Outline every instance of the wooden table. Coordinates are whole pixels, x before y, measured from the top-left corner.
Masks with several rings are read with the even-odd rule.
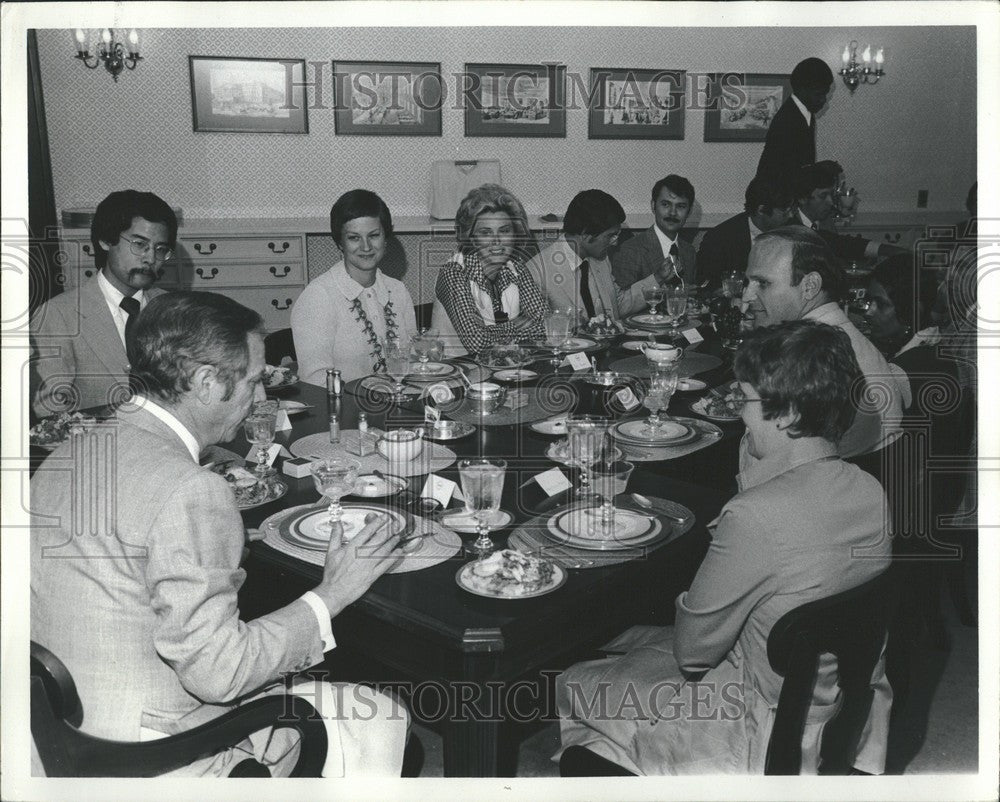
[[[612,567],[570,570],[568,581],[555,592],[535,599],[499,600],[478,597],[459,588],[454,575],[463,562],[461,556],[422,571],[382,577],[357,601],[333,620],[338,648],[331,653],[333,662],[349,663],[356,677],[370,682],[388,680],[416,683],[415,712],[442,727],[445,776],[495,776],[513,769],[501,761],[501,725],[529,714],[555,715],[546,680],[632,624],[671,622],[674,597],[689,585],[710,541],[705,527],[729,497],[733,475],[724,467],[732,461],[741,425],[726,425],[723,440],[699,452],[664,463],[642,463],[629,482],[629,490],[668,498],[689,507],[698,519],[692,530],[643,559]],[[510,467],[504,485],[503,508],[515,514],[515,524],[531,516],[525,493],[517,489],[531,475],[553,466],[543,454],[551,440],[531,433],[526,426],[483,427],[476,433],[448,444],[460,457],[485,455],[507,458]],[[321,571],[256,541],[245,566],[249,576],[240,593],[240,613],[248,620],[288,603],[317,582]],[[285,444],[326,428],[326,394],[321,388],[301,384],[290,397],[315,405],[307,414],[293,417],[294,431],[278,435]],[[291,488],[286,498],[244,514],[249,527],[283,507],[315,501],[318,497],[310,479],[287,479]],[[343,429],[356,426],[357,401],[345,392],[340,405]],[[690,399],[678,395],[670,410],[680,414]],[[725,366],[705,378],[711,387],[725,376]],[[494,540],[502,547],[511,528],[494,533]],[[602,363],[622,357],[622,351],[602,354]],[[233,451],[247,453],[245,442],[230,444]],[[691,475],[715,480],[702,484],[691,483]],[[370,414],[371,425],[384,426],[384,419]],[[458,481],[455,466],[441,473]]]

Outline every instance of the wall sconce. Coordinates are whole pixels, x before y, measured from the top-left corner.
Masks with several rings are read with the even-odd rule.
[[[76,57],[89,69],[94,69],[103,64],[116,83],[123,69],[134,70],[138,62],[143,59],[139,54],[138,33],[132,28],[127,35],[128,45],[124,45],[121,41],[117,41],[113,29],[106,28],[102,30],[96,55],[91,55],[88,48],[86,31],[78,28],[74,34],[77,52]]]
[[[845,47],[842,56],[842,68],[839,72],[845,84],[852,94],[860,83],[875,84],[885,74],[883,69],[884,59],[884,50],[879,47],[875,53],[873,67],[872,50],[871,45],[866,45],[861,55],[861,62],[858,61],[857,55],[858,41],[852,40],[849,45]]]

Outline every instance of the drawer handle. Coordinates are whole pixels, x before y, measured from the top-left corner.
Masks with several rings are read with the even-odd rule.
[[[891,233],[887,232],[884,235],[885,240],[890,243],[898,243],[902,237],[900,232]]]
[[[83,252],[87,255],[92,257],[94,254],[93,249],[91,244],[84,244],[82,247]]]
[[[219,270],[215,267],[211,268],[210,275],[205,275],[204,269],[199,267],[195,271],[198,276],[204,280],[212,280],[218,274]]]
[[[194,247],[197,252],[202,255],[212,255],[218,246],[214,243],[209,243],[206,249],[203,249],[201,243],[195,243]]]
[[[86,268],[88,269],[84,269],[84,273],[85,277],[89,278],[93,276],[95,272],[94,269],[92,269]]]
[[[280,305],[278,299],[272,299],[271,303],[274,308],[279,311],[286,310],[290,308],[292,304],[292,299],[287,298],[284,305]]]
[[[290,266],[286,265],[282,267],[284,272],[279,275],[278,270],[276,266],[270,266],[269,270],[274,277],[283,278],[289,275],[290,271]]]
[[[276,254],[281,254],[286,252],[290,248],[290,243],[286,241],[282,242],[282,246],[281,251],[277,249],[275,242],[268,242],[268,246],[271,251]]]

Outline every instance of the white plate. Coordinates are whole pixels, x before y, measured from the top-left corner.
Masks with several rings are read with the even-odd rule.
[[[442,525],[457,532],[466,533],[478,533],[478,527],[476,519],[469,512],[458,512],[443,516],[438,520]],[[491,514],[489,522],[491,531],[507,526],[513,521],[513,517],[508,511],[498,510]]]
[[[473,561],[461,567],[456,574],[456,582],[462,588],[476,595],[494,599],[520,599],[537,597],[552,592],[564,584],[568,576],[567,572],[557,564],[552,563],[553,572],[549,583],[537,589],[530,592],[518,594],[512,589],[507,593],[493,592],[477,587],[472,583],[471,574],[477,561]]]
[[[726,422],[733,422],[741,420],[741,416],[737,415],[733,416],[723,416],[711,414],[706,411],[708,399],[703,397],[690,404],[690,408],[696,413],[708,419]]]
[[[648,340],[630,340],[622,343],[622,347],[626,349],[635,351],[639,352],[645,346],[649,344]]]
[[[568,416],[560,416],[530,424],[531,429],[542,434],[553,436],[561,436],[567,433],[566,421]]]
[[[301,413],[313,407],[312,406],[299,401],[291,400],[279,400],[279,409],[285,410],[289,416]]]
[[[307,512],[281,525],[287,541],[303,545],[327,544],[330,538],[328,510],[324,508],[311,512]],[[363,503],[356,504],[344,503],[341,522],[344,532],[343,538],[345,542],[349,541],[364,528],[366,515],[371,512],[389,516],[393,534],[398,536],[407,526],[407,518],[398,511]]]
[[[456,373],[457,369],[454,365],[438,362],[428,362],[423,364],[420,371],[413,370],[406,375],[406,380],[411,381],[426,381],[448,377]]]
[[[676,390],[680,392],[698,391],[706,389],[707,385],[704,381],[693,378],[682,378],[678,380]]]
[[[384,473],[385,479],[379,477],[373,474],[362,474],[358,478],[352,495],[365,498],[378,498],[395,495],[408,487],[408,480],[402,477]]]
[[[673,421],[661,421],[658,434],[654,442],[669,442],[683,439],[690,434],[690,427]],[[619,433],[630,440],[646,440],[644,433],[648,425],[647,418],[621,422],[612,427],[614,433]]]
[[[535,378],[539,375],[535,371],[524,369],[503,369],[495,372],[492,378],[503,381],[510,381],[521,382],[530,380]]]

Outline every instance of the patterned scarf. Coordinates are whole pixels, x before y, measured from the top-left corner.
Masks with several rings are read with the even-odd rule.
[[[362,306],[360,297],[356,297],[352,303],[351,308],[357,322],[361,324],[362,330],[370,346],[370,353],[373,363],[372,373],[386,373],[386,363],[382,344],[371,321],[368,317]],[[386,342],[398,337],[397,323],[391,296],[383,308],[386,325]]]

